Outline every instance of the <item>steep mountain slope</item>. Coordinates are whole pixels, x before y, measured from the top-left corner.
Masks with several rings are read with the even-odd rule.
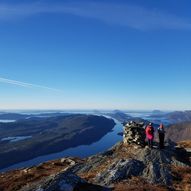
[[[187,110],[189,111],[180,111],[168,112],[154,113],[150,116],[148,117],[152,119],[157,119],[157,121],[162,122],[166,121],[168,124],[172,124],[184,122],[191,122],[191,111]]]
[[[182,122],[191,121],[191,111],[177,111],[170,113],[166,115],[168,119],[177,122],[175,123],[179,122]]]
[[[176,142],[187,140],[191,140],[191,122],[183,122],[185,123],[180,123],[169,126],[166,130],[166,137]]]

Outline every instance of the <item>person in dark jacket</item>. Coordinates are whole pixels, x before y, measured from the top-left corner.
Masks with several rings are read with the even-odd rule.
[[[154,132],[154,128],[152,124],[153,123],[149,123],[149,124],[146,128],[145,130],[147,139],[148,141],[148,146],[151,148],[153,148]]]
[[[164,144],[165,134],[164,125],[162,124],[161,123],[158,129],[159,143],[159,147],[160,149],[164,149]]]

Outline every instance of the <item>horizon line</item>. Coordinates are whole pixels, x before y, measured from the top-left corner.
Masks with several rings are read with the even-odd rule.
[[[34,108],[36,109],[32,108],[23,109],[19,108],[21,109],[16,108],[2,109],[0,107],[0,112],[3,111],[7,110],[8,111],[36,111],[34,110],[41,111],[95,111],[93,110],[102,111],[113,111],[117,110],[122,111],[153,111],[157,110],[162,111],[191,111],[191,109],[118,109],[106,108],[104,109],[105,108],[98,109],[94,108],[90,109],[89,107],[89,109],[83,108],[73,108],[69,109],[65,108],[61,109],[57,108],[59,109],[53,108]]]

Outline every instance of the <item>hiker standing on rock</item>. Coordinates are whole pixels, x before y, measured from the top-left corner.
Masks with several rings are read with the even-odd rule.
[[[153,148],[154,132],[154,128],[152,124],[153,123],[148,123],[150,124],[146,127],[145,132],[146,130],[146,136],[148,140],[148,146],[151,148]]]
[[[159,147],[160,149],[164,149],[164,143],[165,133],[163,124],[160,124],[159,128],[158,129],[159,143]]]

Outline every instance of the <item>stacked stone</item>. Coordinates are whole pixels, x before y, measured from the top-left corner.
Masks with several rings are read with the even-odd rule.
[[[124,127],[123,140],[124,144],[136,144],[142,146],[146,145],[145,144],[145,140],[146,136],[145,133],[145,129],[143,128],[144,124],[145,123],[137,123],[133,121],[130,122],[124,125]]]

